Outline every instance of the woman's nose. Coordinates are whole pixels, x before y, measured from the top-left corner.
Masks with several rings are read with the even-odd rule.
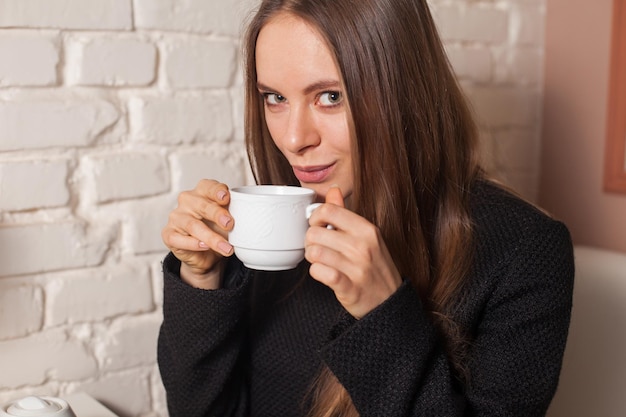
[[[285,132],[283,139],[285,148],[293,153],[301,153],[311,147],[319,145],[320,141],[320,135],[316,125],[314,116],[307,107],[301,107],[299,108],[292,108],[290,112]]]

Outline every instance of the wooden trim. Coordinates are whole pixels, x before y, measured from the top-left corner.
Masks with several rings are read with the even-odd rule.
[[[605,191],[620,193],[626,193],[626,59],[626,0],[614,0],[613,11],[613,17],[609,95],[607,136],[606,141],[604,183]]]

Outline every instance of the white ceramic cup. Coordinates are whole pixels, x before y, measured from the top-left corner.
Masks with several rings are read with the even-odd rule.
[[[0,410],[0,417],[76,417],[76,416],[69,404],[64,400],[56,397],[40,396],[28,396],[5,405]]]
[[[235,254],[248,268],[271,271],[293,269],[304,257],[304,245],[305,235],[309,225],[307,220],[311,210],[319,205],[313,203],[316,193],[310,189],[293,186],[256,185],[235,188],[231,189],[229,210],[234,220],[234,228],[229,234],[228,240],[234,248]]]

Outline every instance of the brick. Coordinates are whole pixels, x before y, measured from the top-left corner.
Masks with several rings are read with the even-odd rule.
[[[224,88],[229,86],[232,82],[237,65],[236,61],[237,47],[233,41],[225,41],[209,39],[189,38],[183,40],[167,42],[164,46],[163,68],[168,85],[175,89],[204,88]]]
[[[244,90],[240,85],[239,87],[231,89],[231,96],[233,112],[234,128],[234,139],[239,142],[243,144],[245,136],[244,129],[245,131],[244,122],[244,97],[245,95]]]
[[[97,239],[87,234],[84,224],[76,222],[58,222],[52,223],[0,227],[0,242],[11,242],[11,244],[5,244],[0,252],[0,276],[6,276],[37,273],[41,272],[84,267],[97,265],[101,263],[112,239],[112,232],[93,227],[91,231]]]
[[[135,24],[137,28],[202,33],[216,33],[234,36],[238,35],[244,15],[250,10],[255,0],[235,0],[221,1],[189,0],[182,2],[175,0],[135,0],[134,7]]]
[[[83,381],[68,385],[69,391],[82,391],[87,393],[100,402],[118,416],[140,416],[147,415],[151,408],[150,399],[150,371],[143,369],[132,369],[124,372],[112,373],[102,375],[92,381]]]
[[[478,82],[488,82],[492,77],[492,68],[493,60],[489,49],[481,47],[469,47],[451,46],[446,48],[447,55],[456,74],[459,79],[466,79]]]
[[[167,198],[158,200],[152,199],[145,201],[132,202],[127,217],[127,221],[124,225],[123,233],[124,243],[126,251],[135,254],[164,253],[168,251],[162,240],[161,235],[161,231],[167,220],[169,213],[176,204],[174,197],[168,195]]]
[[[440,32],[442,39],[447,40],[470,42],[477,42],[489,44],[498,44],[506,42],[508,38],[509,24],[509,16],[506,11],[482,5],[477,5],[469,6],[461,2],[443,5],[438,5],[433,14]]]
[[[232,187],[245,184],[246,180],[245,175],[245,168],[247,164],[243,159],[245,154],[243,149],[238,145],[229,152],[215,153],[180,152],[172,155],[171,160],[172,169],[174,173],[173,187],[176,192],[193,189],[201,179],[214,179],[224,183]]]
[[[119,200],[149,196],[158,194],[168,191],[170,185],[169,178],[169,171],[164,157],[157,153],[152,154],[144,153],[130,152],[110,155],[97,155],[87,157],[85,163],[87,171],[91,181],[96,202],[103,203]]]
[[[47,322],[52,325],[103,320],[124,314],[135,314],[154,310],[154,305],[152,300],[151,277],[148,269],[125,264],[121,264],[111,268],[102,268],[67,272],[55,275],[46,286],[47,303],[46,310]]]
[[[512,51],[511,70],[511,81],[515,81],[524,84],[531,84],[536,86],[542,84],[543,80],[543,62],[544,60],[543,51],[536,48],[517,48]]]
[[[500,84],[510,84],[540,86],[543,78],[543,51],[537,48],[529,47],[519,47],[515,48],[498,48],[494,50],[494,58],[496,71],[494,77],[494,82]]]
[[[118,38],[108,38],[103,36],[93,37],[81,36],[72,38],[67,45],[67,65],[68,71],[67,75],[68,83],[72,85],[115,86],[144,86],[150,84],[155,80],[157,59],[156,46],[149,42],[140,39],[124,37]]]
[[[151,271],[153,286],[153,293],[155,302],[159,309],[158,311],[162,311],[163,299],[163,283],[162,262],[165,256],[166,255],[161,255],[156,261],[151,263]]]
[[[209,95],[190,97],[133,98],[129,101],[128,106],[131,133],[133,140],[166,145],[172,145],[184,143],[225,141],[232,137],[233,129],[233,123],[229,96],[222,92]]]
[[[55,35],[34,34],[20,31],[18,32],[0,31],[0,80],[0,87],[15,86],[51,86],[57,84],[57,66],[59,62],[58,39]]]
[[[513,44],[538,47],[543,47],[545,36],[545,26],[546,20],[545,11],[545,7],[538,4],[522,4],[513,2],[512,5],[512,12],[511,35]]]
[[[38,160],[34,161],[28,161],[0,163],[0,210],[12,211],[63,206],[69,203],[70,194],[68,183],[68,164],[66,160],[48,162]]]
[[[94,30],[99,29],[128,30],[132,28],[132,17],[131,0],[1,0],[0,5],[0,27],[22,27],[45,28],[76,29]]]
[[[156,367],[152,373],[152,377],[151,381],[152,391],[151,393],[153,408],[159,415],[164,417],[168,415],[167,412],[167,406],[166,393],[164,388],[163,383],[160,377],[160,373]]]
[[[43,323],[43,294],[40,288],[32,285],[7,286],[0,280],[0,340],[11,338],[17,338],[27,336],[28,334],[39,330]],[[28,305],[27,309],[21,308]]]
[[[152,366],[156,361],[156,349],[159,330],[162,320],[161,316],[143,316],[127,318],[115,321],[108,329],[106,337],[96,348],[96,354],[101,358],[102,368],[105,372],[121,370],[144,366]]]
[[[95,358],[90,353],[85,345],[78,341],[69,339],[63,330],[51,330],[23,338],[0,342],[0,388],[15,387],[28,384],[41,384],[48,380],[70,381],[84,379],[96,373],[97,365]]]
[[[484,124],[490,127],[524,127],[535,125],[539,119],[539,113],[541,106],[539,94],[531,89],[520,87],[500,86],[498,87],[477,87],[469,88],[467,92],[470,99],[476,111],[479,123]]]
[[[101,133],[116,123],[120,118],[120,111],[110,102],[95,98],[87,100],[67,97],[63,100],[59,97],[55,99],[42,99],[20,100],[9,102],[0,102],[0,125],[3,129],[0,144],[0,151],[25,150],[55,147],[83,147],[92,145]]]

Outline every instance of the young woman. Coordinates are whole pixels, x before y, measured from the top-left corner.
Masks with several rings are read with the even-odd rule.
[[[203,179],[193,191],[182,193],[162,236],[171,252],[164,261],[164,318],[159,340],[159,363],[171,417],[218,416],[543,416],[556,389],[569,322],[573,281],[572,247],[567,228],[487,179],[477,163],[476,132],[468,107],[451,71],[425,0],[264,0],[250,24],[245,40],[246,64],[246,140],[250,162],[258,183],[301,185],[315,190],[321,205],[311,216],[304,261],[295,270],[271,273],[246,269],[235,257],[226,237],[234,222],[228,211],[228,185]]]

